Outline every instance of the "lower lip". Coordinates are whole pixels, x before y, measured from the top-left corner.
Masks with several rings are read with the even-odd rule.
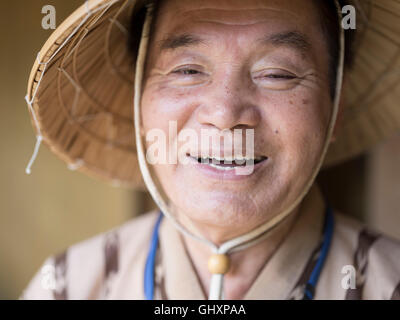
[[[188,157],[191,164],[198,170],[207,176],[214,179],[223,180],[243,180],[253,176],[258,171],[267,164],[269,158],[257,163],[252,166],[248,166],[238,167],[234,169],[228,170],[221,170],[207,164],[198,162],[196,158]],[[241,172],[246,174],[238,174]],[[246,170],[244,173],[242,170]]]

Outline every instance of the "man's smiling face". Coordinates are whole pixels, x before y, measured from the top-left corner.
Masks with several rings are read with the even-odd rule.
[[[329,84],[329,57],[326,40],[321,31],[319,13],[314,1],[306,0],[196,1],[164,0],[159,9],[148,52],[142,100],[142,120],[145,133],[156,128],[163,130],[168,136],[169,121],[177,121],[178,133],[184,129],[193,129],[200,135],[202,129],[222,130],[227,129],[254,129],[254,155],[263,160],[256,165],[252,174],[238,177],[224,170],[200,164],[190,158],[189,164],[156,164],[155,170],[164,190],[180,214],[207,225],[224,228],[228,238],[248,231],[279,213],[293,202],[303,190],[319,160],[325,140],[332,107]]]

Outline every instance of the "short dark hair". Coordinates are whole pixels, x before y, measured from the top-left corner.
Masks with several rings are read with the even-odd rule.
[[[331,98],[334,100],[336,84],[337,68],[339,60],[340,36],[341,21],[338,21],[338,17],[336,5],[334,0],[312,0],[319,9],[321,14],[321,28],[327,41],[328,51],[330,55],[329,69],[330,89]],[[128,42],[128,47],[135,61],[139,45],[140,37],[146,13],[146,9],[144,6],[133,12],[129,31]],[[345,31],[345,55],[344,66],[346,70],[352,69],[353,61],[353,46],[356,30],[349,29]],[[154,7],[154,13],[156,17],[161,0],[150,0],[146,3],[152,3]],[[349,3],[349,0],[338,0],[339,4],[341,8]],[[152,31],[154,27],[154,19],[151,29]]]

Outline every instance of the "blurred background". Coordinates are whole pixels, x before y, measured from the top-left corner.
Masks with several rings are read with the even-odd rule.
[[[42,29],[42,6],[53,5],[56,9],[56,20],[57,26],[75,9],[82,4],[83,0],[1,0],[0,20],[1,24],[0,32],[2,43],[1,57],[0,98],[0,199],[1,203],[0,224],[0,299],[16,299],[45,259],[71,245],[112,228],[150,209],[154,206],[148,194],[110,186],[72,171],[43,145],[40,150],[30,176],[25,173],[36,140],[24,98],[30,70],[42,45],[53,31]],[[373,148],[371,152],[341,165],[322,172],[318,178],[323,191],[333,205],[347,214],[355,217],[375,229],[400,239],[400,134]]]

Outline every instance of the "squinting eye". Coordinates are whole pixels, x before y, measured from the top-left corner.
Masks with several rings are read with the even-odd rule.
[[[270,74],[265,76],[266,78],[275,79],[288,79],[288,80],[296,78],[296,77],[291,75],[285,74]]]
[[[172,69],[169,73],[171,85],[182,87],[187,87],[199,85],[206,83],[209,79],[209,73],[200,65],[181,65],[176,67],[176,69]]]
[[[287,90],[294,87],[299,83],[300,79],[297,75],[293,73],[283,69],[275,68],[269,68],[253,73],[253,81],[261,87],[264,88],[274,90]]]
[[[175,74],[190,75],[200,74],[201,72],[197,70],[188,68],[181,68],[183,69],[179,69],[172,72],[173,73]]]
[[[255,77],[255,79],[280,80],[289,80],[297,78],[293,73],[279,69],[269,69],[271,70],[266,70],[258,73]]]

